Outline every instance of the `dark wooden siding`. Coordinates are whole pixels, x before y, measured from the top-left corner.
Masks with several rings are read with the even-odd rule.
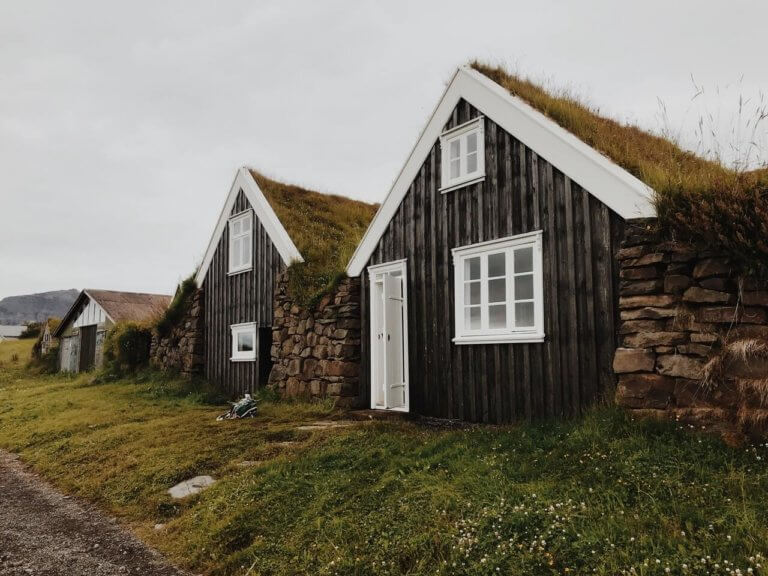
[[[485,122],[486,180],[446,194],[440,194],[440,145],[436,142],[370,259],[368,265],[407,258],[410,391],[410,411],[431,416],[491,422],[575,415],[613,387],[612,358],[616,343],[614,327],[617,315],[617,271],[613,255],[623,231],[623,219],[552,165],[487,118]],[[452,339],[455,329],[452,248],[543,229],[545,330],[546,342],[533,344],[454,345]],[[363,275],[362,402],[370,404],[369,285],[366,271]],[[481,115],[477,110],[462,100],[446,129]]]
[[[208,380],[225,389],[234,397],[256,389],[259,384],[259,366],[261,358],[257,357],[256,362],[231,362],[231,325],[240,323],[255,322],[258,327],[271,327],[273,315],[273,289],[276,274],[285,268],[280,256],[257,216],[254,213],[252,254],[254,266],[251,271],[228,276],[228,225],[223,232],[203,284],[205,303],[205,373]],[[252,208],[244,193],[240,191],[230,215],[234,215]],[[258,329],[256,350],[261,351],[270,349],[260,345]]]

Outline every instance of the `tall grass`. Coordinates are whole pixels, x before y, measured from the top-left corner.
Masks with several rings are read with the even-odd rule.
[[[733,166],[724,165],[720,151],[712,143],[708,146],[703,143],[714,131],[704,115],[698,128],[702,144],[697,150],[707,153],[708,157],[701,156],[680,146],[675,140],[600,115],[598,111],[567,91],[547,90],[529,79],[511,73],[503,68],[474,61],[471,66],[522,99],[644,182],[654,190],[659,225],[667,236],[730,255],[736,263],[747,269],[765,271],[768,267],[768,176],[768,169],[746,171],[748,166],[762,163],[756,155],[763,152],[753,143],[767,116],[762,100],[753,109],[751,118],[735,117],[734,122],[745,126],[746,133],[734,130],[734,136],[746,139]],[[745,114],[744,101],[739,101],[739,114]]]

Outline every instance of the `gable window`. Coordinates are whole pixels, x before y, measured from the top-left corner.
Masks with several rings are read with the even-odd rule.
[[[445,132],[440,136],[441,146],[441,192],[445,192],[483,180],[485,176],[484,155],[484,118],[480,117]]]
[[[229,221],[229,274],[238,273],[252,268],[252,244],[253,214],[250,210],[233,217]]]
[[[506,238],[453,249],[454,262],[456,331],[454,342],[458,344],[520,342],[540,342],[544,340],[543,323],[542,240],[541,230]]]
[[[231,326],[232,340],[232,352],[231,361],[254,361],[256,358],[256,323],[244,323]]]

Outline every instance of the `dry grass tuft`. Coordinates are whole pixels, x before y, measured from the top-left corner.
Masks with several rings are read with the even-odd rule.
[[[764,340],[755,338],[750,338],[727,343],[724,349],[731,360],[738,360],[744,362],[748,362],[754,359],[764,359],[768,358],[768,342]]]
[[[768,409],[763,409],[749,408],[742,406],[737,413],[737,418],[740,425],[745,429],[749,430],[754,434],[762,434],[768,431]]]
[[[738,394],[733,424],[739,426],[742,431],[754,435],[761,435],[768,432],[768,341],[761,339],[751,338],[726,343],[717,355],[711,358],[704,368],[704,376],[701,385],[705,390],[712,390],[728,380],[735,384]]]
[[[737,379],[741,382],[754,382],[755,390],[765,388],[766,398],[768,398],[768,341],[756,338],[748,338],[735,341],[725,342],[720,351],[710,359],[705,366],[702,384],[705,388],[711,388],[728,377]],[[761,381],[766,383],[761,385]]]
[[[758,398],[760,406],[768,406],[768,378],[762,378],[760,379],[738,379],[738,388],[742,398],[751,397]]]
[[[253,176],[306,262],[293,264],[290,268],[290,282],[292,295],[302,303],[311,303],[333,286],[338,279],[342,277],[347,263],[379,206],[336,195],[324,194],[293,185],[281,183],[267,177],[254,170],[250,170]]]

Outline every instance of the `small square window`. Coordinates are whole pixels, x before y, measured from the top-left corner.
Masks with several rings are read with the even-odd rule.
[[[252,229],[253,212],[249,210],[230,219],[229,224],[229,273],[232,274],[252,269],[252,244],[253,240]]]
[[[231,360],[236,361],[252,361],[256,359],[256,324],[254,323],[231,325],[232,341],[232,353]]]
[[[480,117],[446,132],[441,135],[441,148],[443,156],[441,190],[444,192],[482,180],[485,176],[484,157],[484,119]]]

